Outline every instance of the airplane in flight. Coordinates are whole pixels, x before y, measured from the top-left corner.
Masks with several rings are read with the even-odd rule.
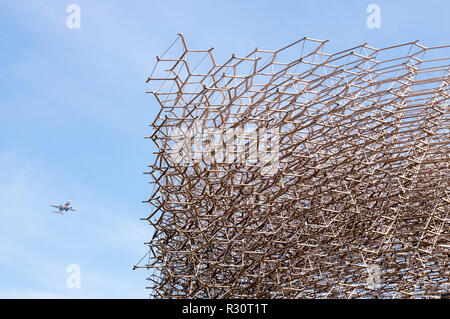
[[[78,211],[70,206],[69,205],[71,204],[71,200],[68,201],[68,202],[63,205],[50,205],[48,206],[56,208],[59,210],[52,212],[54,213],[63,214],[64,212],[73,211]]]

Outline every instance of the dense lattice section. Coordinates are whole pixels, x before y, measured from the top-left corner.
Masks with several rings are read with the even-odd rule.
[[[449,175],[449,69],[448,46],[428,48],[413,42],[377,50],[366,44],[330,55],[324,51],[326,41],[304,38],[277,51],[255,50],[243,58],[234,55],[223,64],[217,64],[211,50],[189,50],[181,34],[158,62],[148,82],[160,108],[151,138],[157,146],[155,163],[149,166],[154,190],[148,201],[152,211],[147,218],[153,229],[148,263],[135,266],[152,269],[149,279],[152,296],[166,298],[192,297],[197,298],[357,298],[436,297],[449,291]],[[222,133],[219,143],[227,153],[251,156],[252,140],[245,139],[240,154],[236,134],[226,135],[251,124],[256,132],[277,134],[277,145],[267,149],[272,156],[269,162],[239,160],[238,156],[220,160],[204,153],[214,151],[210,140],[203,138],[199,146],[188,143],[200,130],[198,123],[204,128],[215,129]],[[183,128],[181,138],[184,153],[175,147],[174,130]],[[274,164],[275,169],[266,175],[261,167]],[[182,162],[175,159],[173,152],[184,155]],[[224,147],[231,140],[233,147]]]

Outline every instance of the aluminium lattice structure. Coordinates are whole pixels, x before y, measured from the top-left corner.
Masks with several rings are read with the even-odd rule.
[[[324,50],[326,42],[306,37],[276,51],[256,49],[242,57],[234,55],[221,65],[214,59],[213,50],[190,50],[181,34],[163,56],[157,58],[156,67],[147,81],[160,109],[152,125],[154,131],[150,137],[156,145],[156,162],[149,166],[154,190],[147,202],[152,208],[147,219],[153,228],[148,262],[135,267],[152,269],[149,278],[151,295],[160,298],[388,298],[437,297],[449,291],[449,207],[450,199],[449,88],[450,80],[448,46],[424,47],[417,41],[380,49],[364,44],[332,55]],[[268,160],[262,162],[261,150],[270,155]]]

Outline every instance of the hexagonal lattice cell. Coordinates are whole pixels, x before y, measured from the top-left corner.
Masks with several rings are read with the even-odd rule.
[[[154,191],[148,201],[152,210],[147,218],[154,231],[149,244],[149,261],[135,267],[152,269],[149,280],[152,296],[166,298],[190,297],[197,298],[384,298],[437,297],[448,292],[449,286],[449,105],[449,46],[426,48],[416,41],[381,49],[372,48],[366,44],[333,54],[325,53],[326,41],[304,38],[276,51],[256,49],[242,58],[235,55],[221,65],[214,59],[213,50],[189,50],[181,34],[167,52],[157,59],[157,64],[148,82],[161,110],[152,125],[155,130],[150,137],[157,145],[156,160],[150,169]]]

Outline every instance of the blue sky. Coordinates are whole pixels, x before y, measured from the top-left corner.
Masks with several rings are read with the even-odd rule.
[[[256,46],[262,49],[274,50],[305,36],[330,40],[326,47],[326,52],[334,52],[367,42],[374,47],[381,47],[417,40],[426,46],[448,44],[450,29],[450,1],[369,1],[357,0],[335,1],[154,1],[58,0],[50,1],[0,0],[0,298],[147,298],[145,270],[132,271],[132,266],[147,252],[143,242],[151,237],[151,228],[138,218],[148,216],[148,207],[140,202],[150,196],[149,176],[141,174],[154,159],[152,143],[142,137],[151,135],[150,125],[159,109],[153,97],[144,93],[148,88],[144,82],[154,66],[156,54],[160,56],[181,31],[192,49],[206,49],[214,46],[216,61],[225,61],[233,52],[242,57]],[[70,29],[66,27],[67,5],[74,3],[81,7],[81,29]],[[381,29],[370,29],[366,26],[367,6],[373,3],[381,7]],[[49,204],[66,202],[69,198],[80,212],[62,216],[50,213]],[[81,271],[81,288],[66,287],[67,268],[71,264],[79,264]]]

